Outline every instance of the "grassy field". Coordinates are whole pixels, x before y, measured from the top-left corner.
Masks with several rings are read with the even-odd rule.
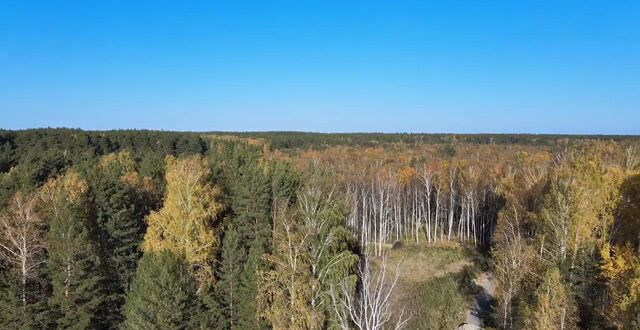
[[[398,316],[403,307],[406,315],[410,315],[410,319],[407,325],[406,329],[453,329],[465,321],[465,313],[475,292],[475,287],[472,283],[472,279],[476,276],[477,270],[471,256],[458,243],[439,243],[434,245],[421,244],[417,245],[406,245],[389,251],[388,261],[389,276],[394,276],[395,267],[399,262],[398,282],[395,289],[392,302],[394,314]]]

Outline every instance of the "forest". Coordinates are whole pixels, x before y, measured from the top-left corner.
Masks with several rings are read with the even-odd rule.
[[[484,329],[640,329],[640,137],[504,134],[331,134],[288,132],[178,132],[135,130],[97,131],[46,128],[14,131],[0,130],[0,329],[447,329],[464,328],[472,313]]]

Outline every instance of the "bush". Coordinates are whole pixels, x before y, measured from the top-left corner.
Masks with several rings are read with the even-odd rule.
[[[411,317],[407,328],[412,329],[453,329],[465,320],[465,312],[467,304],[465,298],[458,290],[458,282],[453,274],[441,277],[433,278],[417,286],[407,305],[410,309]]]

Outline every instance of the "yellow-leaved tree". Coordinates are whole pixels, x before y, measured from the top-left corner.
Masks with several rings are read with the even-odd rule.
[[[210,171],[206,160],[199,155],[181,159],[170,156],[166,158],[166,189],[163,206],[159,211],[151,213],[147,218],[148,229],[145,235],[143,247],[144,252],[155,252],[168,251],[184,258],[191,267],[193,274],[198,280],[201,289],[212,284],[213,278],[212,264],[218,243],[218,219],[223,207],[221,200],[221,190],[207,181]]]
[[[560,271],[556,268],[552,268],[543,275],[543,281],[534,294],[535,302],[527,314],[524,322],[526,329],[553,330],[558,329],[577,329],[577,310],[569,289],[562,279]]]
[[[606,282],[609,299],[608,309],[606,314],[611,323],[619,327],[627,327],[632,328],[633,322],[638,322],[638,315],[640,312],[640,258],[637,251],[629,244],[622,246],[612,246],[606,243],[600,251],[602,260],[601,265],[601,272]]]

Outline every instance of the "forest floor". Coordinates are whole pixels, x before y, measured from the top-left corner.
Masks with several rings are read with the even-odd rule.
[[[393,317],[398,317],[404,308],[404,316],[410,316],[406,329],[454,329],[461,324],[468,323],[481,326],[491,308],[491,301],[490,296],[484,297],[484,292],[492,293],[493,287],[490,277],[480,271],[480,267],[474,262],[475,258],[457,242],[443,242],[435,244],[406,244],[401,247],[389,250],[387,262],[387,270],[389,278],[393,280],[398,265],[398,280],[392,296],[392,305]]]

